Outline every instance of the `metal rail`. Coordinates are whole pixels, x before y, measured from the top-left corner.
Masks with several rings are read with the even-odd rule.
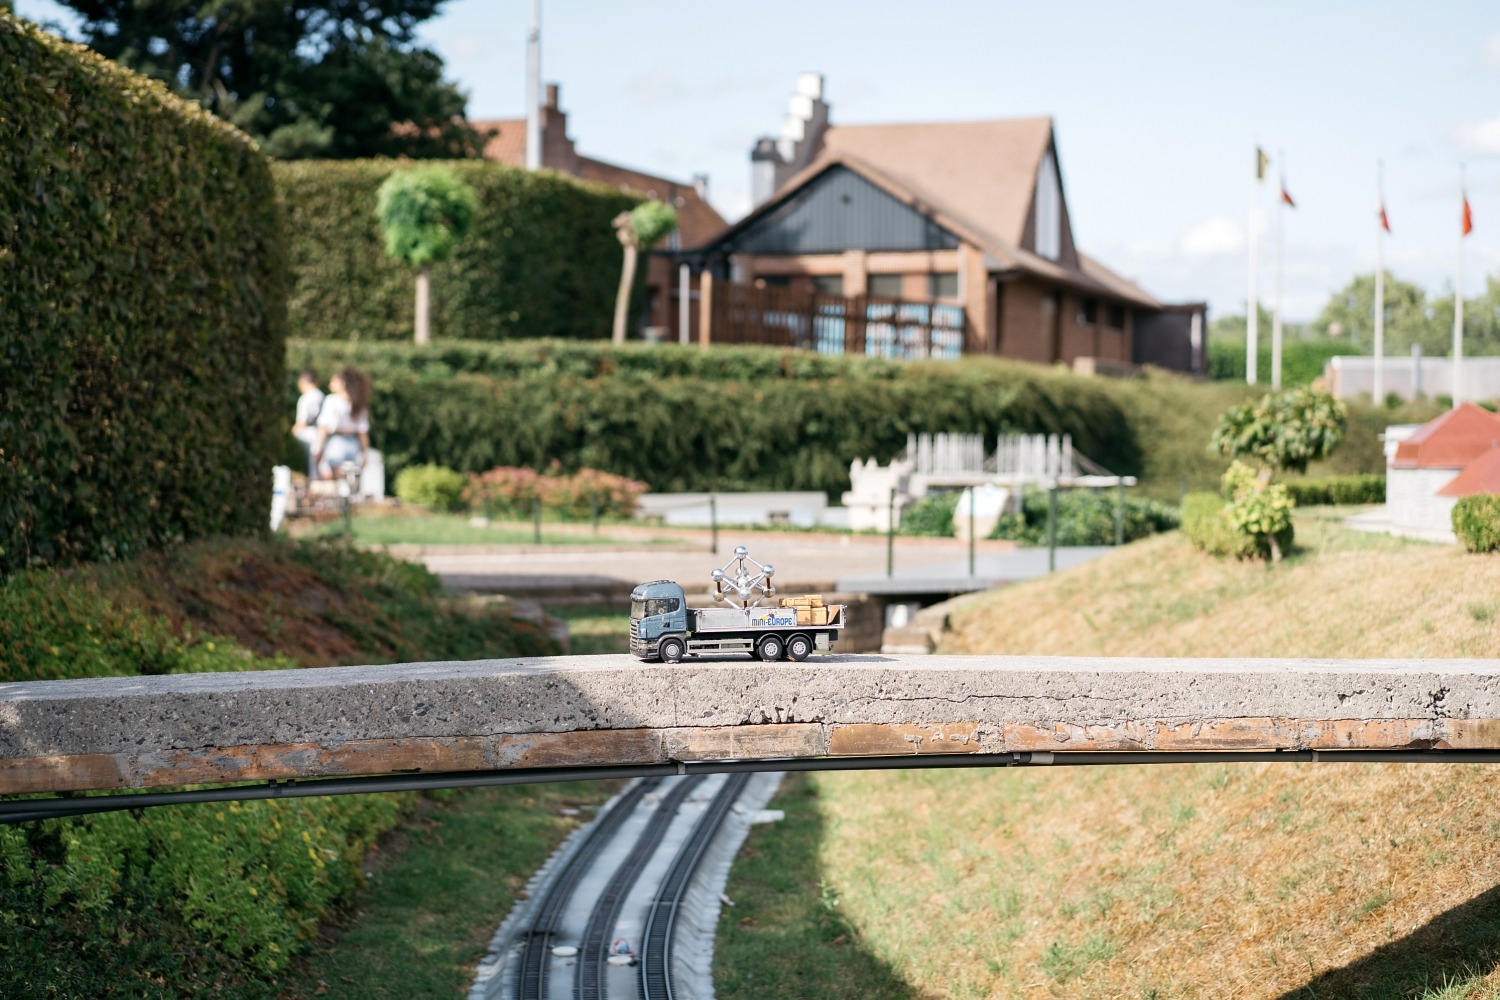
[[[1205,763],[1312,762],[1339,763],[1461,763],[1500,764],[1500,750],[1408,749],[1402,750],[1121,751],[1087,751],[960,754],[912,754],[896,756],[793,758],[753,760],[703,761],[391,775],[261,783],[149,793],[117,793],[24,798],[0,801],[0,824],[171,805],[332,795],[425,790],[694,774],[793,771],[982,768],[1032,766],[1080,766]]]
[[[613,875],[595,904],[580,942],[574,979],[576,1000],[604,1000],[607,994],[606,981],[611,939],[626,898],[655,854],[685,799],[707,780],[707,775],[685,777],[663,798],[630,852]]]
[[[704,854],[730,809],[743,792],[749,780],[749,774],[741,773],[730,776],[696,825],[688,841],[683,845],[659,888],[648,915],[642,937],[639,971],[640,997],[644,1000],[672,1000],[671,956],[673,931],[680,904]]]
[[[516,1000],[545,1000],[548,994],[552,941],[565,908],[584,873],[606,843],[611,839],[644,796],[660,784],[660,778],[647,778],[627,790],[604,815],[600,816],[578,846],[567,858],[545,888],[529,926],[523,930],[524,940],[515,990]]]

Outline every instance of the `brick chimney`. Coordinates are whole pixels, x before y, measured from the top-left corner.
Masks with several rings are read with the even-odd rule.
[[[542,165],[546,168],[573,175],[578,175],[578,160],[573,141],[567,134],[567,116],[560,106],[560,85],[554,82],[546,85],[541,117],[542,145]]]

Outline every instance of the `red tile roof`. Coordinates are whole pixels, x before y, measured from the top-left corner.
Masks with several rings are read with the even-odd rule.
[[[1394,468],[1448,467],[1461,469],[1489,449],[1500,447],[1500,417],[1472,403],[1464,403],[1424,425],[1398,445],[1392,464]]]
[[[1436,493],[1441,496],[1461,497],[1481,493],[1500,493],[1500,447],[1495,447],[1487,450],[1477,458],[1469,462],[1458,476]]]

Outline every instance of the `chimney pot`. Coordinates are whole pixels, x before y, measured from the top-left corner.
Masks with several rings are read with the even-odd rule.
[[[548,109],[555,110],[559,109],[559,84],[555,83],[547,83],[545,90],[545,105]]]

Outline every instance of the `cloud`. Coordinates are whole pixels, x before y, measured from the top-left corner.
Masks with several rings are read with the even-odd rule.
[[[650,106],[655,105],[670,105],[690,101],[709,101],[741,92],[765,90],[772,81],[766,74],[731,74],[689,83],[673,72],[657,67],[635,76],[625,82],[621,92],[634,104]]]
[[[1477,123],[1459,127],[1454,134],[1454,139],[1463,151],[1481,155],[1500,155],[1500,116]]]
[[[1245,234],[1241,226],[1226,216],[1214,216],[1195,225],[1184,234],[1180,242],[1180,250],[1183,255],[1196,258],[1218,256],[1238,252],[1245,247]]]

